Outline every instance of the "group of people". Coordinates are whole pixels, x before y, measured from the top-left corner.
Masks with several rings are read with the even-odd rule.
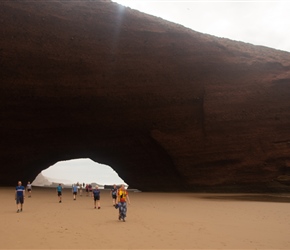
[[[123,183],[119,188],[114,184],[111,190],[110,189],[110,194],[112,198],[113,204],[114,207],[119,210],[118,220],[125,221],[127,214],[127,201],[130,205],[130,201],[128,192],[125,187]],[[23,206],[25,195],[25,187],[23,186],[21,181],[19,181],[15,191],[15,198],[17,206],[17,213],[22,212],[23,210]],[[99,209],[101,208],[100,201],[100,196],[101,192],[97,184],[94,189],[91,186],[91,191],[94,202],[94,209],[98,208]],[[82,193],[82,189],[81,185],[73,184],[72,186],[73,200],[76,200],[77,193],[80,188],[80,196]],[[62,192],[63,188],[61,184],[59,184],[56,189],[59,201],[59,203],[62,203]],[[28,193],[28,197],[31,197],[32,187],[30,182],[27,183],[26,189]],[[90,192],[88,188],[88,193]]]
[[[119,189],[114,183],[112,190],[111,188],[110,194],[112,198],[113,204],[114,207],[119,209],[119,214],[118,219],[124,221],[125,223],[125,219],[127,215],[127,201],[130,205],[130,201],[128,192],[125,188],[124,184],[122,184]],[[98,185],[97,184],[93,190],[93,187],[89,183],[86,187],[87,193],[91,193],[90,197],[91,196],[92,196],[94,201],[94,209],[98,208],[99,209],[101,208],[100,201],[100,194],[101,192]],[[77,184],[73,184],[72,187],[73,199],[76,200],[76,196],[78,192],[78,189],[79,185]],[[59,203],[63,202],[62,201],[62,186],[60,183],[58,187],[57,186],[57,191],[59,199]],[[82,190],[81,184],[80,186],[80,190]]]

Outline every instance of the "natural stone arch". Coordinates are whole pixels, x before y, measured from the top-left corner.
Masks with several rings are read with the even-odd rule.
[[[289,79],[290,57],[289,53],[205,35],[142,13],[121,7],[114,3],[89,1],[75,2],[7,2],[0,2],[1,19],[0,64],[1,164],[0,185],[12,185],[22,178],[23,182],[31,180],[43,169],[60,160],[87,157],[105,164],[118,166],[117,172],[133,186],[142,190],[241,190],[276,190],[285,188],[274,180],[288,179],[289,151],[289,109],[290,92],[288,87]]]

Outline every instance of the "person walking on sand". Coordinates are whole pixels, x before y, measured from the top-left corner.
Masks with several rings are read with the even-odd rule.
[[[62,186],[60,183],[57,187],[57,194],[59,198],[59,203],[63,202],[62,201]]]
[[[30,199],[32,191],[32,186],[30,182],[28,182],[26,188],[26,189],[28,193],[28,196]]]
[[[114,207],[117,203],[117,192],[118,190],[116,184],[114,184],[113,187],[110,192],[112,198],[113,204]]]
[[[96,185],[95,188],[92,193],[93,193],[94,204],[94,208],[96,209],[96,205],[98,205],[98,209],[102,208],[100,206],[100,191],[98,187],[98,185]]]
[[[74,183],[72,188],[73,196],[73,200],[76,200],[76,196],[78,191],[78,186],[75,184]]]
[[[25,188],[26,187],[22,186],[22,182],[20,181],[18,181],[18,186],[16,186],[15,194],[15,198],[17,206],[17,213],[22,212],[23,210],[23,206],[25,195]]]
[[[82,196],[83,191],[83,187],[81,183],[79,186],[80,197],[81,196]]]
[[[123,220],[124,223],[125,221],[125,219],[127,215],[127,200],[129,205],[130,203],[130,201],[128,192],[125,188],[124,184],[122,184],[118,191],[117,196],[119,212],[119,216],[118,218],[119,220]]]
[[[87,183],[85,188],[86,192],[86,196],[89,196],[89,185]]]
[[[89,196],[92,197],[93,197],[93,192],[92,194],[93,188],[91,184],[88,185]]]

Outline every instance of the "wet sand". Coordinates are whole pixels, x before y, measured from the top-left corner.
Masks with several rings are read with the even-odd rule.
[[[23,213],[16,213],[16,206],[14,198],[14,188],[0,188],[0,219],[1,223],[0,232],[0,249],[290,249],[290,194],[266,194],[262,195],[248,194],[213,194],[179,193],[154,193],[130,192],[131,206],[129,204],[127,222],[118,221],[118,211],[113,207],[109,191],[101,190],[101,210],[94,209],[92,198],[85,195],[74,200],[70,189],[65,189],[63,197],[63,203],[58,203],[58,198],[55,189],[43,188],[33,188],[32,198],[26,198]]]

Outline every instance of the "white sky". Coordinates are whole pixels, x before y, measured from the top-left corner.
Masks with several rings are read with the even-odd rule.
[[[113,184],[126,184],[111,167],[106,165],[97,163],[87,158],[81,159],[76,159],[65,161],[60,161],[46,169],[42,171],[43,176],[50,178],[52,180],[56,180],[57,183],[59,180],[70,181],[73,183],[95,183],[103,185],[108,184],[112,185]]]
[[[214,0],[211,1],[205,0],[196,1],[192,0],[179,0],[175,1],[165,0],[113,0],[113,1],[148,14],[160,17],[166,20],[177,23],[196,31],[220,37],[228,38],[232,40],[241,41],[257,45],[261,45],[290,52],[290,0],[286,1],[274,0],[270,1],[254,0],[243,1],[237,0],[226,1]]]

